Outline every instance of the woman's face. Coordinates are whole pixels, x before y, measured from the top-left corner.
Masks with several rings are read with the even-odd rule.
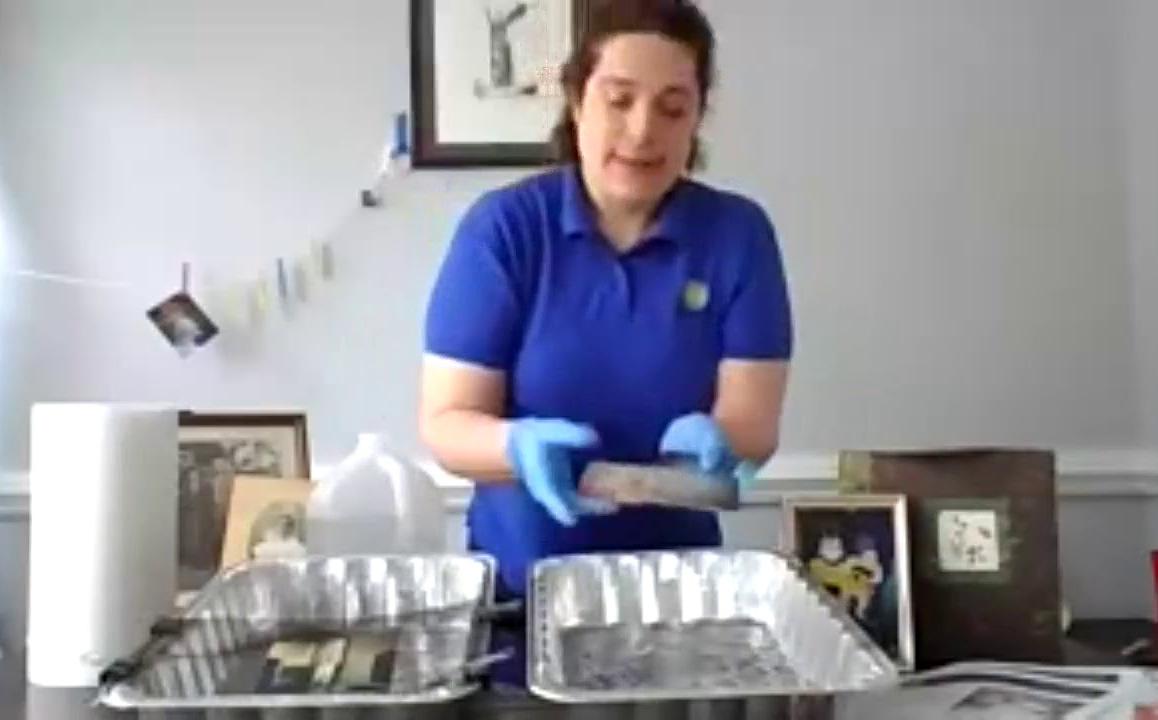
[[[685,170],[701,117],[696,61],[693,52],[684,45],[657,34],[631,33],[614,36],[603,43],[597,62],[583,90],[582,99],[571,107],[584,177],[597,200],[635,208],[648,207],[658,202]]]

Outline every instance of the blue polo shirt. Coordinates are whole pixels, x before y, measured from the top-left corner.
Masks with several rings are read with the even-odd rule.
[[[430,353],[506,372],[508,417],[558,417],[594,426],[602,440],[599,447],[576,459],[576,478],[584,463],[595,458],[635,462],[656,461],[660,439],[669,422],[684,413],[712,410],[718,365],[722,359],[788,359],[793,336],[788,292],[773,226],[762,209],[751,200],[684,179],[667,195],[643,240],[629,252],[619,253],[603,238],[577,169],[567,165],[486,193],[462,216],[434,285],[427,311],[424,348]],[[525,592],[528,571],[539,557],[562,553],[716,546],[722,539],[715,513],[654,507],[623,509],[609,516],[585,517],[574,527],[560,526],[520,484],[478,484],[468,514],[470,545],[497,557],[502,581],[513,593]]]

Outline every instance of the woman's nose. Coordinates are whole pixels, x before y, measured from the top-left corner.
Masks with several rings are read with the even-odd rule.
[[[656,117],[654,111],[644,103],[638,103],[628,117],[627,129],[630,140],[637,146],[647,145],[651,142],[655,131]]]

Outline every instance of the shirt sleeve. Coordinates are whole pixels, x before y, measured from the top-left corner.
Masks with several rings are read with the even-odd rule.
[[[499,370],[509,370],[522,328],[522,312],[509,250],[505,243],[495,204],[487,197],[473,205],[459,222],[432,288],[425,319],[425,352]]]
[[[788,360],[792,356],[794,341],[792,310],[782,258],[774,227],[762,209],[754,205],[750,208],[754,214],[746,250],[746,257],[739,270],[740,278],[726,312],[723,335],[724,357],[735,359],[767,360]]]

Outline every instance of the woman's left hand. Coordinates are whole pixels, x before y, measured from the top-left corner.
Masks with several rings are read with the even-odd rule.
[[[717,421],[706,413],[690,413],[677,418],[669,424],[660,441],[660,453],[667,455],[671,454],[694,457],[701,471],[709,474],[731,476],[737,468],[739,461],[729,444],[727,437]]]

